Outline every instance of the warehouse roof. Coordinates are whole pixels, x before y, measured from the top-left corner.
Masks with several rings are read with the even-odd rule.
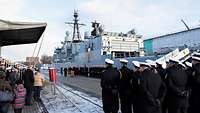
[[[185,30],[176,32],[163,35],[154,37],[152,38],[146,39],[143,41],[147,40],[150,40],[164,37],[172,35],[174,35],[182,33],[191,31],[195,30],[200,29],[200,27],[194,27],[196,28],[192,28],[189,30]]]
[[[39,40],[45,29],[47,25],[46,23],[42,23],[28,22],[13,22],[2,20],[0,18],[0,46],[16,45],[20,44],[24,44],[35,43]]]

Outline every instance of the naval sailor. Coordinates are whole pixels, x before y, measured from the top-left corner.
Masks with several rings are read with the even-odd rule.
[[[184,66],[179,60],[171,58],[169,61],[169,62],[171,66],[168,68],[167,73],[168,93],[167,92],[168,102],[168,113],[187,113],[187,111],[189,104],[189,93],[188,80],[188,76]]]
[[[131,70],[127,68],[128,60],[124,59],[120,59],[121,65],[123,66],[119,69],[120,75],[119,91],[120,102],[121,104],[121,112],[124,113],[132,113],[132,109],[131,96],[132,96],[131,89]]]
[[[192,77],[190,84],[191,88],[191,92],[190,101],[189,113],[200,113],[200,53],[195,53],[192,57],[192,71],[190,77]]]
[[[103,109],[105,113],[118,113],[119,107],[119,97],[118,99],[119,94],[118,90],[119,88],[120,74],[118,70],[113,67],[114,61],[113,61],[109,59],[105,59],[106,69],[102,72],[101,83],[102,93]]]

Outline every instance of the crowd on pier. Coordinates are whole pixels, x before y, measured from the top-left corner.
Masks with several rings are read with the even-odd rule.
[[[39,69],[33,68],[31,65],[27,67],[20,67],[20,65],[18,64],[11,65],[4,62],[6,61],[2,58],[0,60],[0,113],[8,113],[9,109],[11,108],[13,109],[15,113],[22,113],[24,106],[32,106],[33,103],[32,96],[34,100],[37,101],[40,99],[40,92],[42,88],[44,80],[44,78],[42,74],[40,73]]]

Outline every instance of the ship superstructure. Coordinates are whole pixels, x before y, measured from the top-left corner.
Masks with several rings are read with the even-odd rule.
[[[83,40],[78,40],[81,39],[76,37],[80,37],[79,25],[83,25],[85,24],[80,24],[76,21],[78,17],[78,13],[76,10],[74,13],[74,22],[70,23],[66,23],[68,24],[72,24],[77,28],[73,27],[75,31],[73,32],[73,36],[71,40],[69,38],[69,33],[66,33],[65,41],[61,43],[63,44],[61,48],[56,48],[54,52],[53,60],[54,64],[64,65],[65,67],[69,64],[76,67],[86,66],[90,65],[91,66],[100,66],[104,65],[104,59],[107,58],[113,59],[120,58],[127,58],[131,57],[144,56],[144,48],[143,43],[142,36],[136,34],[134,30],[132,30],[127,33],[105,32],[101,24],[96,22],[92,22],[92,25],[93,29],[90,36],[86,35],[85,35]]]

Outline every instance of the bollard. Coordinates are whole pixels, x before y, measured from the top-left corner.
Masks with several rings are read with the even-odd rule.
[[[51,83],[51,87],[52,85],[51,89],[54,95],[56,94],[55,88],[56,86],[57,78],[56,73],[56,69],[54,68],[49,68],[49,79]]]
[[[90,69],[88,65],[88,77],[90,77]]]

